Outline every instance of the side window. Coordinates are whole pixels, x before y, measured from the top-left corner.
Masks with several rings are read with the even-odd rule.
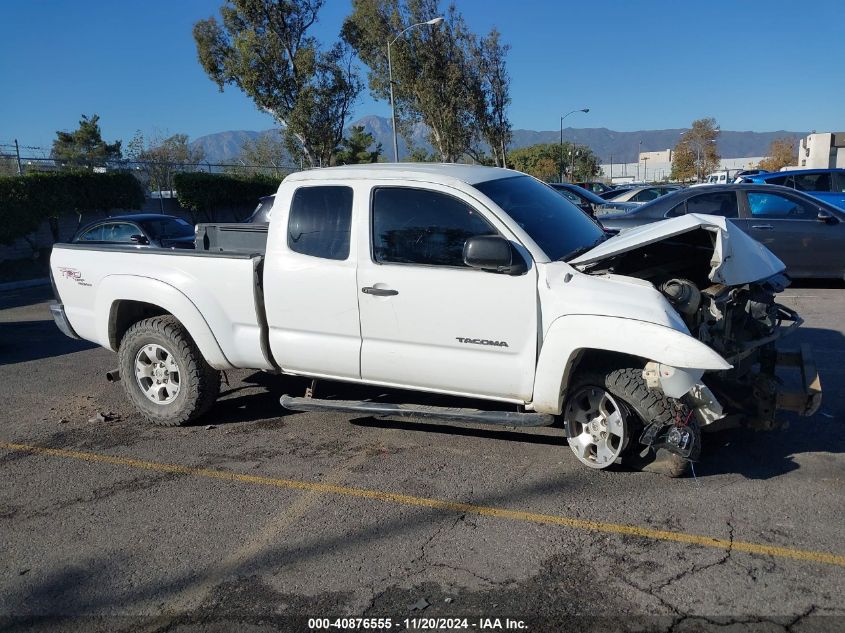
[[[466,240],[471,236],[496,234],[495,230],[472,207],[449,195],[427,190],[396,187],[384,187],[374,189],[372,207],[372,224],[373,256],[377,263],[404,263],[464,267],[463,250]]]
[[[343,186],[316,186],[298,188],[294,194],[289,215],[287,244],[292,251],[306,255],[335,260],[344,260],[349,257],[353,192],[351,188]]]
[[[804,202],[778,194],[770,193],[751,193],[747,195],[750,212],[754,218],[760,217],[790,219],[815,219],[817,212]]]
[[[658,190],[654,189],[646,189],[637,193],[632,199],[632,201],[639,202],[645,202],[653,200],[660,197]]]
[[[581,204],[581,201],[579,197],[573,193],[565,189],[558,189],[557,192],[562,195],[571,202],[577,205]]]
[[[769,178],[765,179],[765,183],[770,184],[785,186],[790,186],[786,184],[788,176],[780,176],[778,177]]]
[[[794,188],[801,191],[816,192],[827,192],[831,190],[830,181],[830,174],[826,172],[811,174],[798,174],[794,175]]]
[[[87,231],[81,235],[78,239],[78,241],[102,241],[103,229],[103,225],[99,225]]]
[[[666,213],[665,217],[677,217],[685,214],[686,212],[685,205],[685,201],[683,201],[673,207]]]
[[[839,193],[845,192],[845,171],[838,172],[832,172],[832,184],[831,191]]]
[[[737,200],[735,193],[731,191],[725,192],[717,192],[699,195],[687,200],[687,213],[695,213],[715,215],[730,218],[736,218],[738,214]]]
[[[118,243],[131,243],[131,236],[137,234],[141,234],[140,229],[134,225],[122,222],[116,222],[102,225],[102,235],[100,239],[105,242]]]

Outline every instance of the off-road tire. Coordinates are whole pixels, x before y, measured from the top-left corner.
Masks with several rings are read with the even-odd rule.
[[[575,393],[582,387],[590,385],[603,388],[616,397],[622,400],[631,415],[627,416],[627,443],[622,452],[619,461],[623,467],[634,470],[652,472],[675,478],[684,476],[690,469],[690,461],[664,449],[655,450],[639,443],[640,435],[647,424],[656,421],[668,424],[674,422],[677,415],[687,416],[690,410],[682,401],[668,397],[660,391],[648,388],[642,374],[642,368],[624,368],[607,371],[585,371],[576,376],[568,392]],[[700,431],[696,425],[693,429],[696,434],[696,445],[700,447]]]
[[[169,314],[145,319],[136,323],[129,328],[121,340],[118,353],[121,381],[129,399],[146,419],[154,424],[162,426],[179,426],[189,423],[204,414],[215,402],[220,392],[220,372],[209,365],[184,327],[176,318]],[[166,404],[157,404],[148,399],[142,391],[135,375],[135,359],[140,349],[149,344],[159,344],[171,353],[179,368],[180,388],[174,400]]]

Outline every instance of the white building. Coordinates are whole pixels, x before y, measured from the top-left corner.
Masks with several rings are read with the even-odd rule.
[[[639,161],[635,163],[624,163],[604,164],[600,165],[600,176],[614,183],[664,181],[670,179],[673,150],[667,149],[662,151],[644,152],[639,153]],[[742,157],[738,158],[721,158],[718,170],[727,170],[750,169],[755,168],[764,157]],[[845,140],[845,133],[842,138]]]
[[[800,140],[798,151],[798,165],[789,167],[786,169],[812,169],[845,168],[845,132],[833,132],[829,133],[813,133]]]

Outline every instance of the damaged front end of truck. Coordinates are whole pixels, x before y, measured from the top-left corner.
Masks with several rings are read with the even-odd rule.
[[[702,429],[742,425],[761,430],[777,429],[785,421],[777,413],[788,410],[804,417],[814,414],[821,404],[821,384],[808,345],[788,349],[781,340],[794,332],[802,323],[801,317],[793,310],[777,302],[777,295],[789,285],[784,264],[762,245],[752,239],[725,218],[692,214],[630,230],[604,243],[569,263],[590,275],[617,275],[649,281],[668,301],[687,325],[690,335],[717,352],[732,367],[718,371],[697,371],[649,362],[642,372],[649,388],[662,390],[666,395],[683,400],[694,413]],[[678,446],[684,443],[675,430],[675,446],[667,440],[673,429],[647,427],[641,440],[646,444],[656,442],[685,456]]]

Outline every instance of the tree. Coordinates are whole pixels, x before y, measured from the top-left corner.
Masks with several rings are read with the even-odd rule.
[[[563,153],[559,144],[555,143],[534,145],[514,150],[508,153],[508,161],[513,169],[526,173],[548,182],[558,181],[562,171],[568,175],[571,181],[590,179],[599,173],[599,160],[589,147],[565,142],[563,146]],[[561,156],[563,156],[564,165],[561,165]]]
[[[500,33],[494,28],[487,37],[482,39],[477,50],[477,63],[480,69],[482,96],[479,102],[484,106],[478,114],[481,134],[489,146],[496,166],[507,167],[506,149],[512,138],[511,126],[506,111],[510,101],[509,85],[510,79],[506,70],[505,58],[510,47],[500,42]]]
[[[670,179],[675,181],[684,182],[695,179],[696,175],[696,158],[695,154],[687,144],[679,142],[673,151],[672,158]]]
[[[246,167],[238,170],[248,174],[260,173],[270,175],[278,179],[282,178],[291,171],[284,166],[289,164],[290,160],[284,142],[277,133],[265,133],[253,140],[249,139],[245,140],[241,147],[240,156]]]
[[[349,164],[372,163],[378,162],[380,156],[382,152],[382,147],[381,143],[376,144],[375,148],[371,151],[368,149],[374,144],[375,140],[371,133],[365,132],[364,126],[352,126],[348,137],[343,139],[342,148],[337,153],[336,158],[337,164],[342,165]]]
[[[797,157],[795,139],[787,137],[773,140],[770,145],[767,158],[760,161],[758,168],[773,172],[779,171],[784,167],[797,164]]]
[[[419,119],[428,126],[430,143],[444,162],[455,162],[471,148],[479,130],[478,115],[482,107],[479,102],[483,97],[475,38],[468,30],[461,15],[453,5],[448,8],[443,24],[411,29],[397,37],[406,28],[442,15],[438,0],[353,0],[353,11],[343,24],[342,36],[355,50],[360,58],[369,68],[368,80],[371,93],[377,98],[388,99],[390,86],[388,69],[387,42],[396,40],[391,49],[395,108],[400,130],[409,142],[409,128]]]
[[[201,65],[221,91],[229,84],[237,86],[254,101],[258,108],[269,113],[281,125],[285,144],[292,156],[302,156],[310,166],[329,165],[335,150],[342,140],[346,119],[362,88],[348,47],[339,43],[327,50],[321,50],[319,42],[307,32],[315,22],[324,0],[228,0],[220,10],[221,23],[213,17],[195,23],[193,33]]]
[[[687,175],[689,171],[689,163],[692,159],[694,178],[699,181],[708,173],[718,169],[720,162],[720,157],[717,150],[716,141],[720,132],[719,128],[715,119],[711,117],[693,121],[691,128],[683,134],[680,140],[674,149],[672,173],[674,178],[680,180],[687,180],[680,175]]]
[[[137,169],[145,175],[147,183],[152,191],[167,192],[174,191],[174,177],[177,173],[196,170],[198,163],[204,159],[204,150],[200,147],[191,147],[186,134],[176,134],[165,138],[159,133],[147,140],[139,130],[127,146],[127,154],[132,161],[137,161]]]
[[[83,115],[80,120],[78,129],[72,132],[56,131],[57,138],[53,142],[51,154],[51,158],[63,164],[64,167],[84,167],[101,166],[110,161],[115,161],[121,159],[121,141],[117,140],[113,143],[108,143],[103,140],[99,122],[99,115],[95,114],[90,117]]]

